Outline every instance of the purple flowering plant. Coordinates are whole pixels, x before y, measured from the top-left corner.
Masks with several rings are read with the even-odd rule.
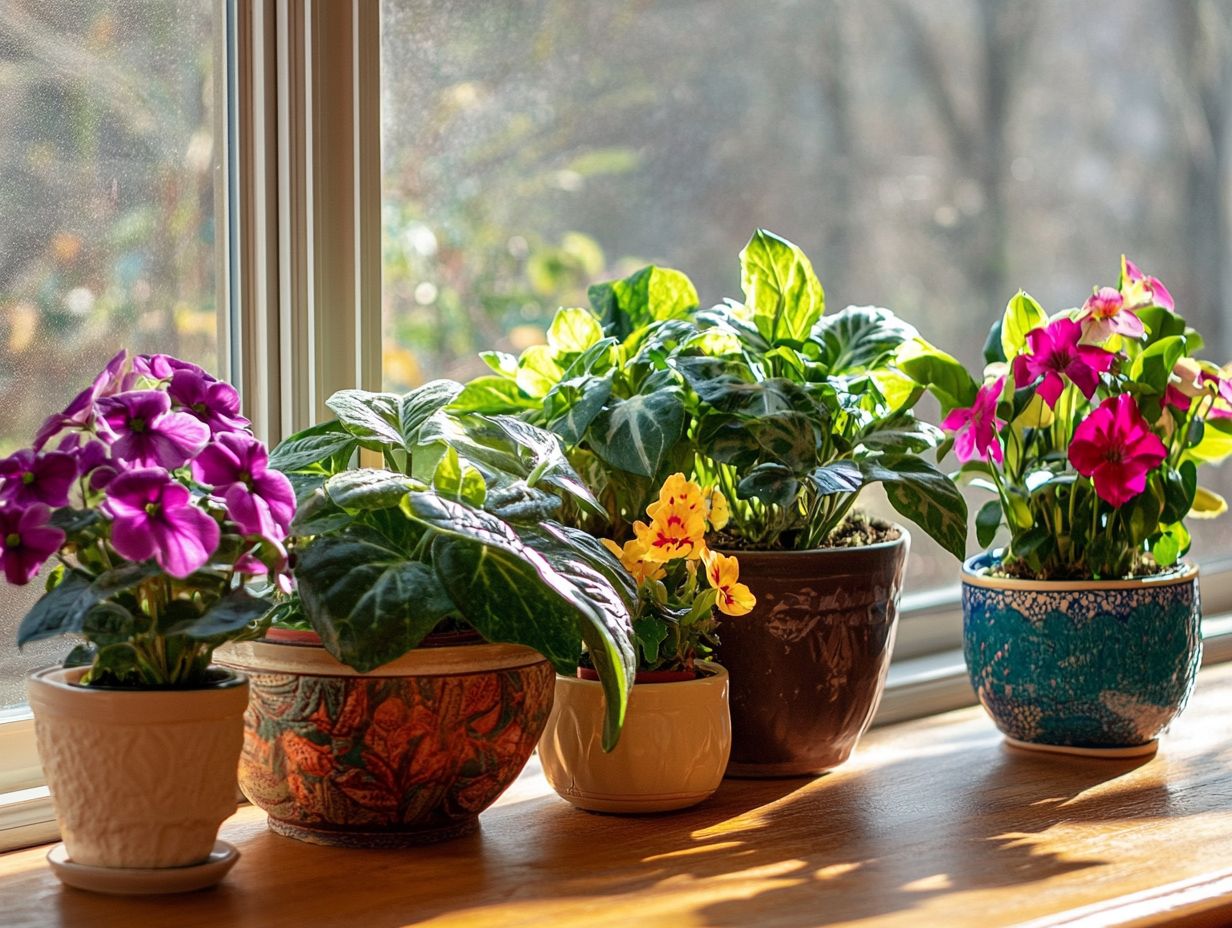
[[[975,517],[979,544],[990,547],[1004,525],[1009,541],[1000,554],[1000,572],[1035,579],[1110,579],[1147,575],[1173,568],[1190,548],[1186,519],[1216,517],[1228,509],[1223,497],[1198,485],[1198,468],[1232,455],[1232,370],[1195,357],[1204,346],[1201,337],[1176,312],[1173,298],[1163,283],[1123,257],[1117,286],[1096,287],[1080,306],[1049,315],[1037,301],[1021,290],[1010,301],[986,342],[984,376],[978,382],[953,358],[925,344],[900,361],[901,368],[938,397],[947,415],[941,424],[951,435],[938,454],[953,450],[961,463],[959,478],[994,494]]]
[[[62,635],[79,635],[86,643],[74,649],[66,663],[91,664],[82,684],[141,688],[202,686],[210,680],[213,649],[226,641],[260,634],[277,591],[290,588],[285,538],[295,511],[295,494],[286,476],[269,467],[269,454],[241,415],[238,392],[196,365],[165,355],[129,355],[122,350],[62,412],[50,415],[37,432],[33,445],[0,461],[0,564],[9,583],[26,585],[53,559],[44,594],[19,625],[18,645]]]

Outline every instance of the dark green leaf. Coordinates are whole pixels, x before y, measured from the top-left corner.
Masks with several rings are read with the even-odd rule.
[[[976,516],[977,540],[981,548],[988,548],[994,540],[997,531],[1000,526],[1002,515],[1001,504],[999,500],[991,500],[984,503]]]
[[[687,276],[677,270],[648,266],[624,279],[595,285],[589,288],[588,295],[593,308],[602,320],[604,332],[623,340],[636,330],[655,321],[688,317],[698,306],[697,292]]]
[[[24,617],[18,629],[17,642],[19,648],[30,642],[82,631],[88,614],[99,603],[136,586],[144,580],[159,573],[161,568],[151,562],[130,564],[105,572],[92,580],[82,572],[75,570],[66,571],[59,585],[42,596]]]
[[[404,445],[409,448],[421,443],[420,430],[429,418],[455,401],[464,388],[455,381],[441,379],[429,382],[401,397],[399,401],[399,419],[398,426]]]
[[[181,634],[193,639],[199,640],[228,635],[243,628],[265,616],[274,607],[272,601],[253,596],[243,589],[235,589],[222,597],[202,615],[176,624],[165,630],[168,636]]]
[[[967,510],[966,501],[949,478],[922,459],[907,457],[902,459],[861,462],[861,466],[869,482],[878,481],[884,484],[887,497],[897,512],[917,525],[961,561],[966,557]]]
[[[831,376],[864,372],[886,366],[903,343],[917,337],[916,329],[902,321],[889,310],[872,306],[850,306],[837,313],[819,320],[812,329],[811,337],[820,347],[819,361]]]
[[[666,459],[684,433],[685,409],[679,393],[673,390],[662,390],[648,395],[640,395],[611,403],[596,417],[589,430],[589,440],[592,450],[610,466],[646,477],[655,477]]]
[[[827,495],[857,492],[865,483],[863,471],[853,461],[839,460],[816,468],[809,472],[808,477],[819,495]]]
[[[401,397],[391,393],[377,393],[355,389],[346,389],[335,392],[326,402],[327,407],[336,414],[343,427],[365,445],[404,447],[404,440],[400,429],[401,415],[400,411]]]
[[[409,560],[403,553],[372,538],[344,535],[318,537],[300,552],[295,569],[298,588],[304,610],[330,655],[364,673],[401,656],[416,645],[455,607],[429,564]]]
[[[757,466],[744,477],[737,485],[737,496],[741,499],[756,499],[764,503],[786,507],[791,505],[796,499],[800,489],[799,480],[793,472],[782,465],[768,463]]]
[[[273,468],[289,473],[302,470],[313,465],[320,465],[339,455],[353,453],[358,443],[356,437],[350,433],[336,420],[307,428],[291,436],[282,442],[272,451],[269,464]]]
[[[403,474],[380,469],[361,468],[342,472],[330,478],[326,483],[324,489],[330,500],[338,507],[349,512],[366,511],[396,507],[405,493],[411,488],[422,489],[422,485]]]
[[[612,382],[610,377],[592,377],[589,376],[561,382],[544,398],[544,410],[552,410],[549,426],[568,446],[576,446],[581,442],[590,425],[603,409],[611,394]]]

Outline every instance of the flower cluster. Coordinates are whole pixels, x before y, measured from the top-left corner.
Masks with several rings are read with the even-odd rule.
[[[634,537],[621,545],[607,538],[602,543],[617,556],[638,585],[641,610],[634,623],[642,669],[691,669],[695,658],[709,654],[716,624],[712,615],[714,607],[727,616],[742,616],[751,611],[757,601],[747,586],[739,581],[738,559],[709,549],[705,541],[706,531],[723,529],[730,515],[726,498],[716,489],[704,490],[679,472],[666,479],[656,500],[647,507],[648,522],[634,522]],[[698,573],[704,575],[705,585],[699,580]]]
[[[1124,257],[1117,287],[1096,287],[1080,308],[1049,315],[1021,291],[1009,304],[991,346],[983,384],[970,384],[971,404],[953,406],[941,425],[954,434],[953,449],[973,482],[998,494],[977,517],[981,543],[988,545],[1001,521],[1010,529],[1011,541],[1003,562],[1037,576],[1115,576],[1173,564],[1189,547],[1184,518],[1217,515],[1227,507],[1218,495],[1197,486],[1196,467],[1223,459],[1232,447],[1232,371],[1193,357],[1202,340],[1175,312],[1174,300],[1165,286]],[[1148,551],[1155,564],[1143,564]]]
[[[109,580],[121,564],[146,565],[132,575],[145,578],[122,606],[112,603],[112,620],[122,613],[133,630],[143,625],[153,635],[160,617],[175,614],[185,630],[223,596],[243,590],[252,577],[285,588],[289,584],[285,543],[296,500],[287,477],[268,468],[268,452],[241,415],[238,392],[196,365],[165,355],[129,355],[122,350],[63,411],[46,418],[32,445],[0,461],[0,563],[10,583],[27,584],[54,554],[62,564],[51,580],[52,597],[58,584]],[[37,606],[28,618],[18,643],[46,636]],[[76,620],[89,637],[90,614],[81,614]],[[217,630],[217,621],[200,626]]]

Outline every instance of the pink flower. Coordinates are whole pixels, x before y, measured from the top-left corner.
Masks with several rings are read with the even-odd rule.
[[[65,429],[86,430],[93,428],[95,420],[95,402],[101,396],[111,393],[118,384],[121,370],[127,360],[127,352],[122,350],[113,357],[96,377],[91,386],[79,393],[62,412],[48,417],[37,431],[33,447],[37,452],[52,438]]]
[[[1124,298],[1118,290],[1108,287],[1102,287],[1086,300],[1077,319],[1083,329],[1083,341],[1089,344],[1098,344],[1106,341],[1115,333],[1139,340],[1146,332],[1142,322],[1126,303]]]
[[[217,548],[220,537],[219,524],[206,513],[192,504],[189,489],[171,478],[165,469],[155,467],[137,469],[120,474],[108,483],[103,511],[113,519],[111,541],[116,551],[129,560],[142,561],[152,558],[170,575],[183,579],[204,565]]]
[[[975,459],[986,461],[991,457],[999,465],[1004,459],[998,432],[1005,423],[996,417],[996,408],[1003,389],[1005,378],[1001,377],[995,383],[980,387],[972,407],[953,409],[941,424],[942,428],[956,432],[954,450],[960,461],[965,462]]]
[[[174,469],[182,466],[199,453],[210,439],[210,429],[194,416],[186,413],[170,411],[170,399],[166,393],[154,389],[124,393],[98,400],[98,410],[116,437],[111,448],[112,458],[141,467],[159,467]]]
[[[193,461],[193,477],[225,498],[231,519],[247,534],[278,540],[284,538],[295,512],[295,496],[289,480],[280,472],[268,469],[268,453],[263,443],[245,432],[221,433]]]
[[[0,490],[0,498],[18,505],[25,505],[37,502],[56,508],[67,505],[69,501],[69,490],[78,475],[77,460],[70,454],[58,452],[37,453],[29,449],[23,449],[0,461],[0,477],[4,478],[3,486]]]
[[[46,504],[36,503],[26,508],[7,506],[0,508],[0,562],[8,582],[17,585],[25,585],[35,576],[49,557],[58,549],[65,539],[65,532],[48,524],[52,511]]]
[[[1158,306],[1170,311],[1174,310],[1175,306],[1173,298],[1162,282],[1157,278],[1145,275],[1133,262],[1123,255],[1120,285],[1120,291],[1127,306],[1134,309],[1151,305]]]
[[[1077,426],[1069,449],[1069,460],[1081,475],[1092,478],[1097,496],[1117,508],[1145,491],[1147,474],[1162,463],[1166,456],[1165,446],[1143,418],[1132,395],[1122,394],[1106,400]]]
[[[166,390],[175,405],[205,423],[213,434],[245,429],[250,422],[240,415],[240,399],[237,391],[230,384],[216,380],[208,375],[185,369],[178,369],[172,375]]]
[[[1031,353],[1014,357],[1013,372],[1016,387],[1021,388],[1030,384],[1042,375],[1043,379],[1037,390],[1050,407],[1054,407],[1064,388],[1064,376],[1074,383],[1088,400],[1092,397],[1099,384],[1099,375],[1110,370],[1116,356],[1101,348],[1079,343],[1082,335],[1081,325],[1070,319],[1062,317],[1043,327],[1031,330],[1026,336]]]

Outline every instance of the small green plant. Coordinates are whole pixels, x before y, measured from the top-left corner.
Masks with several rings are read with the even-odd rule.
[[[490,641],[522,644],[543,653],[560,673],[573,674],[584,646],[603,683],[606,696],[605,745],[616,744],[635,667],[630,617],[637,593],[619,561],[589,535],[553,521],[564,500],[601,518],[603,511],[571,467],[554,435],[513,417],[454,413],[447,409],[463,390],[459,384],[437,380],[403,396],[343,390],[327,401],[338,419],[302,431],[277,446],[271,461],[297,485],[301,508],[291,528],[299,607],[332,656],[360,671],[369,671],[413,649],[443,621],[462,622]],[[361,448],[381,455],[384,468],[353,466]],[[293,602],[281,610],[283,620],[294,615]]]

